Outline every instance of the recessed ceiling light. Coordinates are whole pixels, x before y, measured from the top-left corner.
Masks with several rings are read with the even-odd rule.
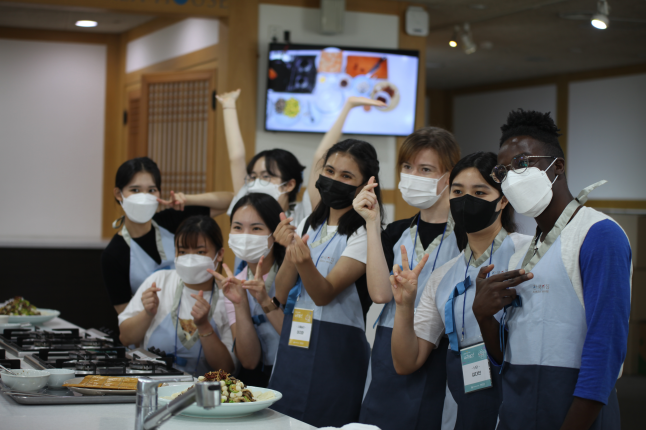
[[[78,20],[80,21],[76,21],[75,25],[79,27],[95,27],[97,26],[97,22],[92,20]]]
[[[453,48],[457,47],[458,44],[457,39],[458,41],[458,36],[460,32],[460,30],[459,26],[455,26],[454,29],[454,31],[451,39],[449,42],[449,46]]]

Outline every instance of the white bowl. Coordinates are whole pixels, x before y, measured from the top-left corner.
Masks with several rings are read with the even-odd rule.
[[[61,388],[63,384],[67,380],[75,378],[75,372],[70,369],[50,369],[46,370],[50,375],[48,379],[48,383],[47,385],[51,388]]]
[[[12,375],[4,371],[0,372],[0,377],[3,383],[13,390],[29,392],[38,391],[46,386],[50,375],[48,372],[39,370],[25,369],[11,370],[19,376]]]
[[[277,391],[264,388],[247,386],[253,393],[257,392],[262,393],[266,391],[272,391],[276,397],[268,400],[244,403],[224,403],[219,406],[208,410],[193,404],[179,413],[185,416],[207,418],[228,418],[244,416],[266,409],[282,398],[282,394]],[[195,384],[191,383],[183,383],[170,386],[166,386],[158,388],[158,401],[161,407],[167,405],[171,401],[169,397],[173,394],[185,390]]]

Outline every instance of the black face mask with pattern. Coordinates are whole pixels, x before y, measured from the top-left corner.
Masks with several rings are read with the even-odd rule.
[[[502,196],[493,201],[489,201],[467,194],[465,196],[450,199],[450,203],[451,213],[456,225],[462,227],[468,233],[474,233],[482,230],[488,227],[494,223],[498,217],[500,211],[496,211],[496,207]]]
[[[355,197],[357,187],[320,175],[316,183],[316,188],[319,190],[322,202],[330,208],[338,210],[351,206]]]

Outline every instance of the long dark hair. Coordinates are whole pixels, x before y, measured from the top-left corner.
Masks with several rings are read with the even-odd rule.
[[[215,247],[217,253],[223,246],[223,236],[220,228],[215,220],[205,215],[196,215],[187,218],[179,225],[175,233],[175,245],[176,249],[181,248],[197,248],[198,238],[201,236],[210,241]]]
[[[270,234],[274,232],[280,222],[280,215],[283,211],[279,203],[272,197],[263,193],[249,193],[242,197],[234,206],[231,212],[230,221],[232,223],[233,217],[237,210],[245,206],[252,206],[256,211],[270,231]],[[282,264],[285,254],[285,248],[277,242],[274,242],[273,249],[274,258],[278,266]]]
[[[491,152],[482,152],[482,151],[467,155],[460,160],[454,167],[451,172],[449,180],[449,187],[452,185],[455,178],[459,173],[468,168],[476,168],[487,183],[498,191],[501,196],[503,195],[501,184],[494,181],[490,175],[494,166],[497,164],[497,155]],[[514,210],[509,202],[502,211],[501,218],[502,227],[509,233],[515,232],[517,227],[514,221]],[[466,234],[455,234],[460,239],[466,240]],[[462,247],[458,244],[462,250],[466,245],[466,241]]]
[[[370,143],[355,139],[347,139],[336,144],[329,149],[324,158],[322,166],[324,166],[329,158],[335,153],[340,152],[350,155],[357,164],[362,175],[362,184],[364,184],[369,180],[371,176],[375,176],[375,182],[379,184],[379,163],[375,149]],[[352,208],[339,219],[338,234],[349,236],[361,227],[366,225],[366,221]],[[330,208],[321,200],[312,213],[310,217],[310,225],[314,229],[323,224],[329,215]],[[382,202],[380,185],[374,188],[380,210],[381,218],[381,224],[383,224],[384,211]],[[314,186],[314,184],[310,184],[307,186]]]
[[[271,176],[280,177],[283,183],[294,179],[296,184],[293,190],[289,192],[288,199],[290,203],[295,201],[303,181],[303,172],[306,166],[302,166],[297,158],[291,152],[281,149],[271,149],[262,151],[256,154],[247,165],[247,174],[251,174],[254,166],[257,160],[264,157],[266,170]]]

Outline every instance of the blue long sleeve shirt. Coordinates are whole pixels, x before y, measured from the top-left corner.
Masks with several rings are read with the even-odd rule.
[[[593,225],[589,230],[581,247],[579,259],[587,327],[587,332],[582,353],[580,370],[574,396],[596,401],[606,404],[609,396],[615,384],[626,356],[630,308],[631,264],[632,255],[629,242],[621,228],[615,223],[609,220],[604,220]]]

